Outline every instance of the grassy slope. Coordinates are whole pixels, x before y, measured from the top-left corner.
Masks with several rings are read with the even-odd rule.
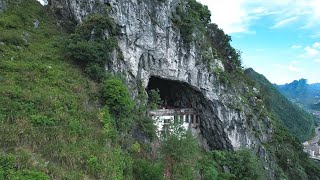
[[[307,112],[290,102],[278,92],[278,90],[262,75],[257,73],[252,69],[247,69],[245,72],[247,78],[253,85],[259,89],[267,109],[268,109],[273,120],[273,133],[272,138],[265,144],[268,150],[274,157],[277,163],[275,170],[277,179],[319,179],[320,175],[319,173],[320,169],[319,165],[309,159],[307,155],[303,152],[303,148],[297,137],[302,141],[307,140],[313,132],[314,119]]]
[[[20,167],[37,168],[55,178],[61,178],[65,176],[72,177],[76,179],[82,177],[86,174],[99,176],[95,169],[99,170],[110,177],[117,176],[117,171],[123,170],[123,160],[124,156],[119,148],[105,148],[105,141],[101,130],[103,125],[98,120],[98,109],[92,99],[96,99],[97,89],[95,84],[83,75],[82,71],[63,57],[63,44],[61,40],[64,36],[55,25],[55,21],[40,4],[32,0],[24,0],[20,1],[12,1],[9,10],[0,15],[0,43],[0,70],[0,153],[12,153]],[[40,22],[40,26],[36,29],[33,25],[37,18]]]
[[[280,93],[263,75],[256,73],[253,69],[249,69],[244,72],[248,75],[255,85],[260,91],[265,101],[267,107],[269,111],[273,113],[273,115],[283,123],[289,130],[289,131],[301,141],[308,140],[311,136],[313,132],[314,122],[314,117],[308,113],[304,110],[295,105],[289,101],[282,95]]]

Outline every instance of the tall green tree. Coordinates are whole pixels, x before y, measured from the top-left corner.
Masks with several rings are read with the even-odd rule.
[[[121,132],[122,131],[130,128],[132,124],[133,119],[130,117],[134,108],[134,104],[131,98],[128,90],[126,86],[123,81],[119,78],[115,77],[111,77],[104,81],[104,82],[102,86],[102,98],[104,102],[109,108],[109,109],[112,114],[116,119],[115,124],[116,124],[116,128]]]
[[[170,133],[166,137],[162,143],[161,150],[165,164],[165,174],[167,178],[172,179],[194,179],[196,175],[196,167],[198,159],[200,154],[200,150],[198,146],[197,141],[194,136],[190,132],[185,130],[182,126],[182,122],[178,120],[170,124]]]

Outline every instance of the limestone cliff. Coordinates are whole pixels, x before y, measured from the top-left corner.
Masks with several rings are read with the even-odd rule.
[[[0,3],[0,12],[2,12],[6,7],[6,1],[2,0],[4,1],[1,0]]]
[[[52,0],[48,3],[55,12],[59,12],[59,16],[64,22],[66,19],[80,23],[90,14],[100,12],[106,6],[110,7],[109,15],[114,19],[119,29],[118,44],[123,54],[123,60],[117,59],[117,52],[113,52],[113,63],[106,67],[113,72],[121,73],[126,75],[128,85],[134,90],[137,80],[141,80],[146,88],[151,77],[156,77],[170,81],[174,81],[182,86],[173,89],[180,92],[176,94],[176,103],[182,105],[188,103],[200,113],[201,121],[201,133],[204,147],[212,149],[237,149],[245,147],[255,149],[266,162],[270,160],[261,143],[267,140],[271,133],[271,129],[270,120],[266,117],[261,120],[248,106],[241,97],[240,91],[247,92],[248,88],[243,84],[240,88],[236,88],[232,85],[224,85],[219,78],[211,69],[218,69],[223,72],[225,68],[222,62],[211,53],[212,60],[209,66],[202,61],[201,48],[199,45],[199,41],[195,40],[189,44],[184,43],[179,30],[172,21],[172,15],[176,10],[176,6],[183,2],[179,0],[101,0],[98,2],[94,0]],[[237,108],[229,104],[239,104]],[[253,98],[253,105],[257,99]],[[212,52],[211,48],[208,52]]]

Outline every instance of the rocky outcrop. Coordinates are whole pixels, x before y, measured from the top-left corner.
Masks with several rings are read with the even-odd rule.
[[[6,0],[0,0],[0,12],[3,12],[6,8]]]
[[[222,62],[218,59],[214,59],[210,65],[202,63],[202,55],[196,41],[188,45],[184,44],[179,31],[171,21],[171,17],[181,0],[100,0],[98,5],[96,0],[51,0],[49,3],[52,9],[58,9],[62,16],[80,23],[89,14],[102,11],[104,7],[108,6],[110,15],[115,21],[119,29],[118,42],[124,58],[123,60],[116,59],[117,55],[115,51],[112,65],[107,67],[110,71],[125,74],[129,85],[133,90],[137,80],[141,80],[146,88],[151,76],[157,77],[182,84],[184,85],[180,87],[186,89],[183,96],[180,95],[177,101],[184,102],[184,96],[190,98],[192,106],[202,113],[201,129],[201,133],[206,143],[210,149],[238,149],[242,147],[257,149],[266,160],[268,158],[264,148],[260,144],[267,139],[271,130],[268,118],[258,121],[259,118],[254,115],[248,118],[248,114],[253,114],[248,106],[241,99],[239,94],[236,89],[231,86],[226,86],[220,82],[218,77],[209,69],[220,69],[220,71],[225,71]],[[240,104],[241,108],[236,108],[231,104]]]

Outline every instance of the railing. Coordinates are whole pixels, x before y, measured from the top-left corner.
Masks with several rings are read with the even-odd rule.
[[[196,111],[194,109],[190,108],[178,108],[174,109],[163,109],[153,110],[148,113],[152,116],[169,116],[186,115],[197,115]]]
[[[161,119],[162,122],[160,123],[163,125],[168,124],[170,123],[166,117],[170,117],[169,116],[173,117],[174,120],[178,119],[182,121],[185,125],[189,124],[192,128],[196,128],[200,123],[200,119],[198,115],[194,109],[190,108],[176,108],[174,109],[161,109],[150,111],[149,114],[153,119]]]

